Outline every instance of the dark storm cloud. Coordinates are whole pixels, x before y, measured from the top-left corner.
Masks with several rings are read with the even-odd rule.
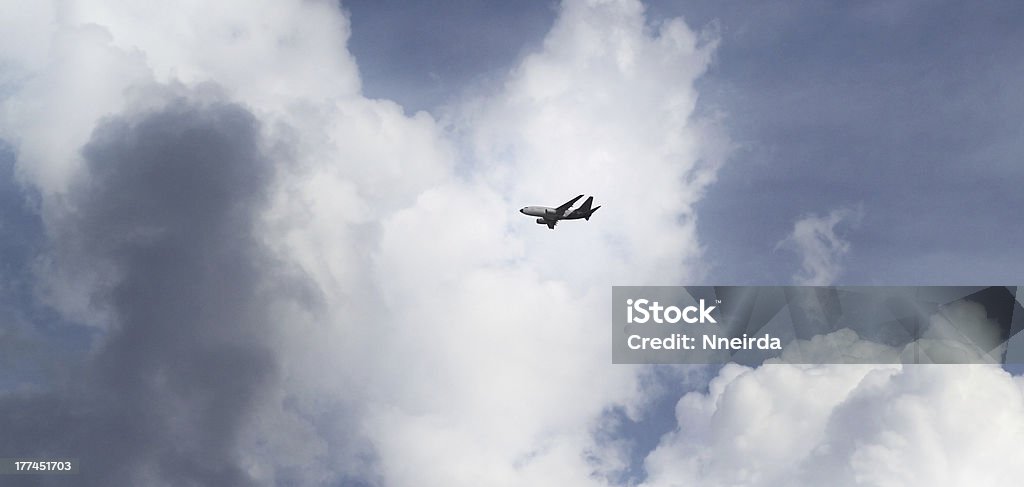
[[[176,485],[242,485],[251,483],[238,463],[237,437],[259,395],[275,380],[275,359],[265,338],[269,324],[266,315],[268,270],[274,266],[254,236],[255,215],[265,203],[273,166],[260,151],[258,123],[246,109],[227,103],[198,104],[182,99],[157,112],[115,118],[100,125],[82,152],[87,168],[67,197],[68,209],[57,221],[53,231],[56,260],[79,271],[101,271],[114,278],[97,286],[92,299],[116,321],[98,352],[81,369],[74,387],[41,395],[8,395],[0,400],[0,456],[64,456],[81,458],[82,473],[73,480],[76,485],[139,485],[165,482]]]

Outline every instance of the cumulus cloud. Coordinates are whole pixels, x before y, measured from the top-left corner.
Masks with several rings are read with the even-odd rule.
[[[675,405],[676,426],[645,459],[647,478],[640,484],[646,487],[677,485],[841,485],[1014,485],[1024,470],[1019,465],[1024,456],[1010,445],[1024,440],[1024,381],[998,366],[998,327],[987,318],[983,306],[964,299],[943,307],[931,315],[918,341],[895,347],[862,339],[850,328],[788,344],[781,357],[754,368],[731,364],[724,366],[705,391],[686,393]],[[962,361],[955,365],[935,365],[952,359]]]
[[[708,129],[690,120],[696,97],[692,84],[708,64],[711,46],[677,19],[656,28],[646,24],[641,6],[634,2],[569,2],[564,3],[542,50],[526,57],[512,72],[499,93],[469,100],[445,122],[464,128],[456,139],[466,180],[424,191],[414,205],[381,222],[381,245],[374,257],[375,281],[388,283],[385,293],[396,329],[380,339],[383,360],[402,357],[401,373],[381,375],[379,406],[370,415],[371,437],[378,439],[379,458],[394,485],[511,485],[602,484],[608,481],[599,473],[621,462],[621,451],[595,441],[593,432],[609,407],[637,402],[635,369],[609,366],[609,335],[596,332],[604,324],[611,284],[676,280],[699,273],[700,246],[692,208],[721,161],[697,142]],[[557,204],[579,193],[593,194],[607,212],[601,225],[562,225],[553,233],[508,209],[527,204]],[[459,459],[458,467],[437,458],[439,453]],[[409,251],[409,241],[418,241],[418,252]],[[644,208],[642,216],[629,208]]]
[[[83,482],[99,485],[334,483],[401,485],[603,485],[625,463],[622,445],[595,439],[608,410],[619,407],[634,415],[642,402],[636,369],[609,364],[606,306],[612,284],[675,282],[702,272],[693,206],[713,180],[723,155],[714,126],[693,120],[694,82],[707,68],[715,44],[677,19],[650,26],[639,1],[565,1],[542,48],[513,67],[503,85],[458,103],[443,122],[424,112],[409,116],[395,103],[361,97],[357,67],[345,47],[349,22],[332,2],[183,2],[155,17],[144,2],[43,3],[4,28],[34,25],[45,48],[4,48],[15,79],[3,104],[0,134],[16,148],[18,175],[42,195],[41,215],[51,244],[37,269],[41,297],[70,320],[103,330],[74,387],[0,396],[6,413],[4,455],[59,454],[83,458]],[[557,204],[578,193],[594,194],[602,208],[601,219],[548,232],[514,211],[525,204]]]
[[[791,233],[777,244],[776,248],[785,248],[796,252],[801,260],[801,270],[792,277],[796,283],[802,285],[832,285],[843,270],[843,259],[850,249],[850,243],[837,233],[837,228],[840,224],[857,225],[863,216],[863,208],[842,208],[831,211],[827,216],[809,215],[796,221]]]
[[[735,365],[726,366],[705,393],[689,393],[679,401],[676,412],[679,428],[667,436],[645,462],[649,476],[642,486],[680,485],[895,485],[1015,485],[1022,473],[1022,453],[1012,446],[1024,440],[1024,384],[997,366],[983,365],[940,366],[932,365],[840,365],[806,366],[775,364],[752,369]]]

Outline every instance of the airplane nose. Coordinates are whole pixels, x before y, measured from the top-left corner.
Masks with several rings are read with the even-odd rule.
[[[525,208],[522,208],[518,211],[521,211],[519,212],[525,214],[525,209],[527,208],[523,207]]]

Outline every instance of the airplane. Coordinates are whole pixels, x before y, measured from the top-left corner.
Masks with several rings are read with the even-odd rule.
[[[566,203],[556,208],[552,208],[539,206],[528,206],[518,210],[525,215],[540,217],[536,221],[537,224],[546,224],[552,231],[559,220],[565,220],[582,219],[589,220],[590,216],[600,208],[600,206],[591,208],[593,197],[588,197],[585,201],[582,206],[570,212],[568,211],[583,195],[579,195]]]

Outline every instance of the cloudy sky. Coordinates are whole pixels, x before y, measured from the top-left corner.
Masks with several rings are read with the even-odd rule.
[[[1017,2],[758,2],[579,0],[558,2],[236,1],[84,1],[4,2],[0,23],[0,457],[78,457],[82,470],[73,485],[607,486],[740,485],[1015,485],[1024,472],[1024,379],[988,366],[788,366],[697,368],[612,366],[607,321],[612,284],[1016,284],[1024,269],[1019,250],[1024,114],[1024,6]],[[559,204],[579,193],[593,194],[603,209],[589,222],[565,222],[552,232],[515,211],[528,204]],[[70,485],[59,477],[18,477],[42,485]]]

